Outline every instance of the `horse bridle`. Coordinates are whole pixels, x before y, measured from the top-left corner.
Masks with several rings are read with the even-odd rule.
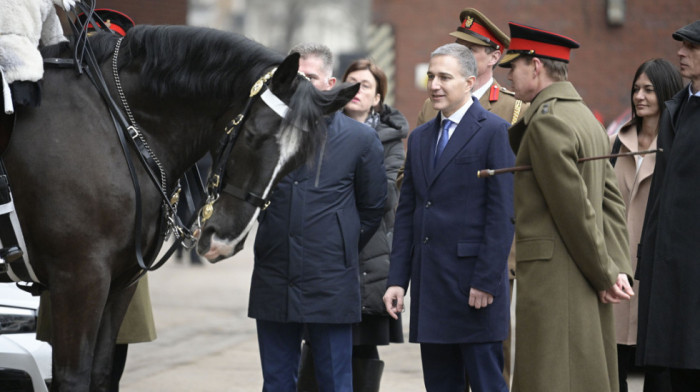
[[[212,216],[214,209],[213,205],[218,199],[221,193],[224,193],[264,210],[270,205],[270,200],[252,191],[244,190],[232,184],[223,185],[222,180],[225,173],[225,167],[231,152],[238,138],[241,129],[254,101],[259,96],[280,118],[285,118],[289,110],[288,106],[270,91],[268,84],[277,68],[273,68],[255,82],[250,91],[249,97],[242,113],[230,120],[225,127],[225,135],[217,152],[212,169],[207,181],[207,199],[198,216],[197,226],[194,235],[197,239],[200,233],[198,229]]]
[[[177,194],[171,199],[166,194],[166,180],[162,166],[151,150],[142,132],[139,132],[138,127],[132,115],[123,92],[117,69],[117,59],[122,37],[116,43],[113,61],[113,75],[115,84],[123,106],[129,118],[125,119],[109,96],[112,114],[116,126],[125,130],[138,151],[138,155],[150,177],[159,189],[167,216],[168,232],[174,233],[178,239],[187,249],[191,249],[199,238],[201,225],[212,216],[214,203],[222,192],[247,202],[258,208],[266,208],[269,202],[253,192],[246,191],[229,184],[222,188],[222,180],[226,164],[240,133],[240,129],[243,125],[255,99],[262,90],[260,97],[279,117],[284,118],[289,110],[288,106],[270,91],[268,84],[276,69],[272,69],[255,82],[251,90],[243,111],[228,122],[212,167],[212,171],[207,180],[206,199],[205,206],[193,217],[193,221],[186,226],[180,220],[175,211],[177,203]],[[159,261],[151,266],[146,265],[140,253],[140,242],[137,238],[137,259],[140,267],[145,271],[154,270],[163,265],[176,249],[176,243],[163,255]],[[123,132],[117,132],[124,147]],[[155,172],[160,172],[159,179]],[[132,172],[132,179],[136,180]]]

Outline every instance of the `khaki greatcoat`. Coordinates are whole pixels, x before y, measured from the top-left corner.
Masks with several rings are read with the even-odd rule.
[[[569,82],[556,82],[540,91],[523,118],[509,129],[511,145],[516,154],[515,166],[532,165],[532,170],[516,172],[514,177],[515,197],[517,279],[516,308],[516,347],[513,392],[541,392],[546,391],[599,392],[618,391],[617,358],[612,305],[600,303],[597,292],[613,287],[618,274],[623,272],[631,277],[624,205],[611,164],[605,159],[578,163],[579,158],[609,154],[610,146],[606,133]]]
[[[630,262],[632,270],[636,270],[637,262],[637,252],[640,241],[652,177],[656,161],[656,154],[645,154],[638,172],[636,168],[636,157],[632,156],[618,157],[614,168],[617,179],[617,183],[626,206],[626,217],[629,239]],[[638,296],[634,296],[630,301],[625,301],[613,305],[615,320],[617,344],[636,345],[637,339],[638,309]],[[620,153],[638,151],[637,130],[635,124],[631,122],[623,126],[618,134],[621,141]],[[656,137],[649,146],[650,150],[656,149]],[[639,291],[639,281],[634,280],[635,291]],[[616,136],[612,136],[610,140],[612,145]]]
[[[146,274],[138,281],[137,286],[124,318],[117,337],[116,344],[122,344],[149,342],[156,339],[156,334],[148,285],[148,275]],[[51,343],[51,306],[49,292],[45,291],[40,298],[39,315],[37,329],[37,339]]]

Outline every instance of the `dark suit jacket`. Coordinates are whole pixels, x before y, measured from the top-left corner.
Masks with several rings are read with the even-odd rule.
[[[500,341],[506,339],[509,322],[509,299],[507,275],[507,259],[514,233],[513,222],[513,174],[500,175],[485,179],[477,178],[476,173],[478,169],[510,167],[514,162],[514,155],[509,145],[507,132],[508,122],[487,111],[475,100],[458,125],[434,168],[433,156],[439,129],[438,119],[434,119],[414,130],[409,138],[404,180],[397,212],[388,286],[402,286],[405,290],[411,282],[410,302],[411,308],[409,341],[425,343],[468,343]],[[494,295],[494,303],[484,309],[477,310],[468,306],[469,292],[472,287]]]

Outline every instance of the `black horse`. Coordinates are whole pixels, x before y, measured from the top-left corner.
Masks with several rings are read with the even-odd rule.
[[[43,83],[43,101],[40,107],[18,111],[13,135],[4,157],[31,265],[41,283],[48,288],[52,302],[53,391],[106,391],[115,338],[135,285],[126,286],[140,271],[135,256],[136,191],[140,194],[142,221],[140,243],[144,259],[153,261],[159,249],[163,211],[161,193],[141,164],[134,164],[140,188],[135,190],[115,128],[105,103],[91,82],[71,69],[46,68]],[[244,237],[262,205],[250,205],[250,194],[264,200],[276,181],[309,158],[326,133],[323,115],[339,109],[354,96],[358,86],[345,87],[329,92],[318,92],[298,71],[298,55],[283,56],[245,38],[216,30],[179,26],[136,26],[117,44],[119,38],[103,32],[89,38],[112,96],[121,103],[116,85],[120,84],[134,120],[163,172],[164,192],[169,194],[185,171],[208,152],[216,154],[227,123],[239,113],[245,113],[238,138],[227,161],[225,174],[221,179],[227,187],[241,192],[224,192],[213,208],[223,210],[233,220],[217,233],[205,225],[204,234],[229,239]],[[258,93],[251,95],[251,87],[267,73],[269,79]],[[67,48],[51,48],[45,56],[69,55]],[[199,245],[200,253],[206,253],[206,246]]]

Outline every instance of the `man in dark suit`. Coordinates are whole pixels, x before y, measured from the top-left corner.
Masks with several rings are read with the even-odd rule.
[[[361,300],[359,270],[359,251],[370,239],[379,225],[384,213],[384,205],[387,191],[383,149],[375,130],[336,112],[327,118],[328,130],[325,144],[317,153],[314,164],[300,167],[281,180],[273,194],[269,208],[261,213],[254,247],[255,261],[250,291],[249,316],[256,320],[265,391],[294,391],[296,386],[302,336],[310,343],[316,378],[321,391],[352,392],[352,324],[361,322]],[[328,90],[336,83],[332,75],[332,57],[329,49],[323,45],[304,44],[291,49],[301,55],[299,68],[318,90]]]
[[[509,167],[514,163],[514,156],[508,142],[508,122],[485,110],[471,94],[475,82],[476,66],[473,54],[463,45],[449,44],[436,49],[431,55],[428,73],[428,87],[433,107],[441,112],[439,116],[414,130],[409,138],[404,181],[397,211],[388,287],[384,300],[388,312],[394,317],[404,308],[404,296],[410,280],[411,288],[410,341],[420,343],[425,386],[428,391],[465,391],[465,369],[473,391],[508,391],[502,374],[503,362],[502,341],[507,337],[509,318],[509,291],[507,271],[507,260],[513,237],[513,186],[511,174],[484,179],[477,178],[476,171],[482,167]]]

